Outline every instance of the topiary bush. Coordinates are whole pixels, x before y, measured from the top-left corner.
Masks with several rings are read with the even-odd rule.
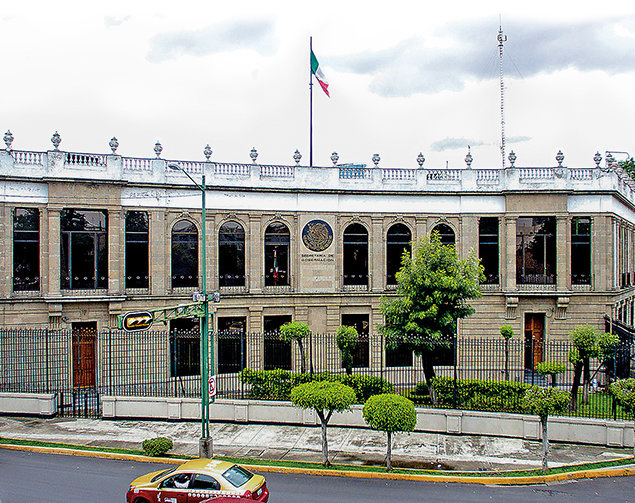
[[[513,381],[497,381],[477,379],[456,379],[456,392],[453,378],[447,377],[434,377],[433,386],[436,393],[438,405],[455,406],[455,397],[458,405],[467,409],[523,413],[522,400],[526,392],[531,386],[527,384]]]
[[[148,439],[143,441],[142,446],[143,450],[146,455],[155,457],[164,455],[173,448],[173,442],[169,439],[165,437],[155,437],[157,438]]]
[[[423,381],[418,383],[413,390],[408,390],[402,393],[403,395],[414,403],[420,405],[430,405],[431,401],[429,389],[426,382]]]
[[[556,362],[541,362],[536,365],[536,370],[540,375],[545,376],[550,376],[551,380],[551,386],[554,387],[556,386],[556,380],[558,375],[563,374],[566,370],[566,366],[564,363]]]
[[[279,369],[267,371],[244,369],[240,375],[242,381],[251,386],[248,396],[254,399],[289,401],[291,390],[298,385],[314,381],[327,381],[340,382],[354,389],[356,396],[356,403],[364,403],[371,395],[394,392],[394,386],[389,382],[379,377],[356,374],[350,375],[338,375],[327,372],[313,374],[307,373],[296,373]]]

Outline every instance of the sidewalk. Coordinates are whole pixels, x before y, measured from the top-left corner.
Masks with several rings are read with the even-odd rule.
[[[457,471],[490,471],[535,468],[540,467],[542,452],[540,442],[498,437],[456,436],[427,433],[405,433],[393,435],[392,466]],[[169,437],[174,443],[173,453],[197,456],[200,433],[200,422],[117,421],[94,419],[70,419],[66,418],[46,419],[0,417],[0,437],[108,447],[116,447],[140,449],[143,440],[159,436]],[[218,423],[210,423],[214,455],[271,460],[304,461],[321,462],[321,431],[319,427]],[[332,463],[381,465],[386,451],[386,433],[363,429],[328,427],[329,458]],[[551,467],[632,456],[632,449],[552,443],[549,461]]]

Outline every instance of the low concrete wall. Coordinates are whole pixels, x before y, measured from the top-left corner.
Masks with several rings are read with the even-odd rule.
[[[529,415],[443,409],[417,408],[416,431],[456,434],[498,436],[539,440],[541,432],[538,417]],[[210,406],[210,420],[237,422],[256,422],[287,424],[320,425],[315,411],[296,408],[286,401],[235,400],[219,399]],[[549,418],[549,439],[556,441],[623,447],[633,447],[633,422],[570,417],[555,416]],[[164,420],[200,420],[200,400],[187,398],[124,397],[104,396],[102,400],[102,413],[104,418],[138,418]],[[330,426],[352,427],[368,427],[362,416],[362,405],[353,405],[352,412],[334,413],[329,423]]]
[[[57,412],[57,408],[54,394],[13,393],[9,392],[0,392],[0,414],[9,415],[23,415],[49,417],[54,416]]]

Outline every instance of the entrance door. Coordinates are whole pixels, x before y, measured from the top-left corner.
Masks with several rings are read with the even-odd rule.
[[[96,387],[96,354],[97,326],[96,322],[78,322],[72,324],[72,353],[73,375],[73,387],[77,388]]]
[[[534,371],[537,367],[538,363],[542,362],[544,358],[543,354],[545,317],[544,313],[525,313],[525,346],[524,350],[525,360],[525,369]]]

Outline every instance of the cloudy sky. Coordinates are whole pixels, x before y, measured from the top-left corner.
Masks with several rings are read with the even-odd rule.
[[[214,152],[211,159],[224,162],[249,162],[249,149],[256,147],[261,163],[290,164],[296,148],[303,154],[302,165],[309,162],[309,36],[313,36],[313,49],[330,84],[330,99],[314,86],[314,165],[329,165],[331,152],[338,151],[341,162],[370,163],[373,153],[381,154],[381,166],[416,167],[416,154],[424,153],[427,167],[461,167],[469,144],[476,168],[500,167],[500,97],[497,34],[500,20],[508,38],[504,50],[506,149],[516,151],[519,166],[554,166],[556,152],[562,148],[567,166],[588,166],[597,150],[627,151],[635,156],[635,3],[609,0],[594,3],[566,1],[500,2],[395,0],[386,1],[186,1],[20,1],[7,2],[0,10],[0,40],[2,67],[0,82],[0,135],[10,128],[15,138],[14,149],[47,150],[54,130],[62,135],[62,150],[78,152],[107,152],[110,137],[118,137],[120,155],[152,158],[154,142],[161,140],[164,158],[202,160],[204,146],[209,143]]]

